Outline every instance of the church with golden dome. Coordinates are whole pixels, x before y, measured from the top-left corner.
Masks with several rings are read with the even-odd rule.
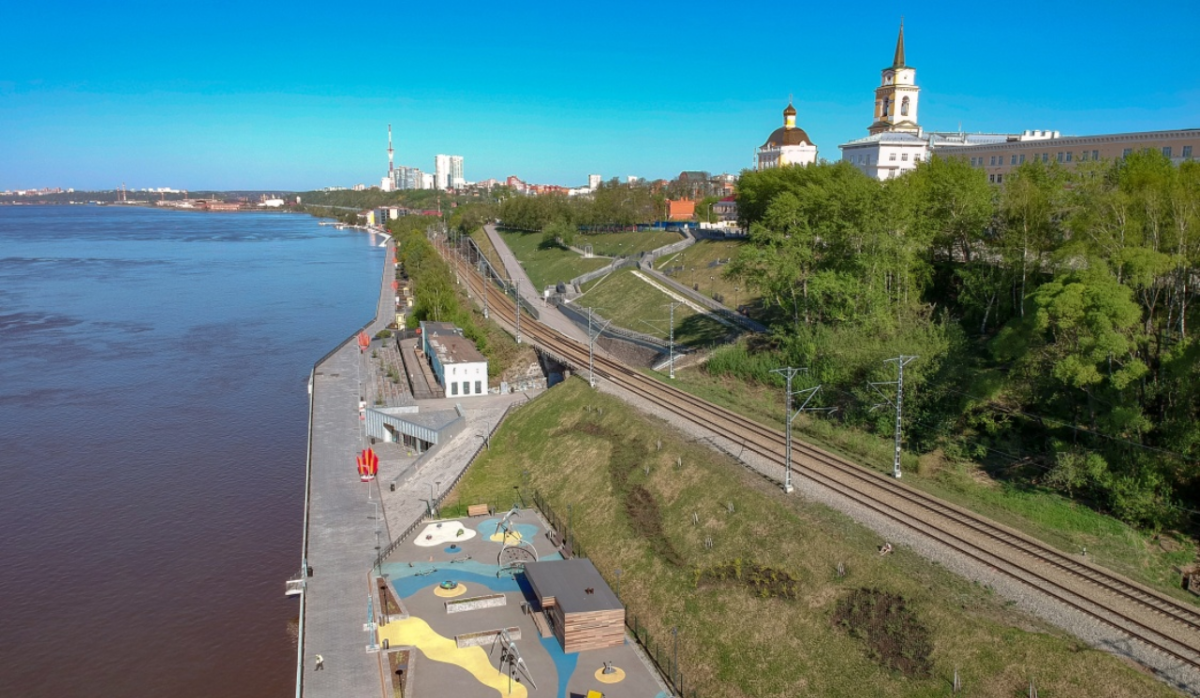
[[[807,165],[815,163],[817,159],[817,148],[805,131],[796,125],[796,110],[790,102],[783,113],[784,125],[771,133],[764,144],[756,149],[756,170],[761,170],[789,165]]]

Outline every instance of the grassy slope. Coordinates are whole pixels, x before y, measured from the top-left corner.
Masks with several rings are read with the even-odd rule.
[[[745,288],[744,284],[720,278],[725,265],[713,265],[718,260],[726,260],[736,255],[739,248],[745,243],[740,240],[701,240],[677,255],[669,255],[656,261],[656,269],[665,273],[666,269],[681,266],[685,269],[672,277],[677,281],[690,287],[694,284],[699,287],[698,291],[711,296],[714,292],[725,296],[725,305],[733,308],[737,304],[751,304],[758,299],[758,294]],[[735,292],[735,286],[741,289]],[[716,277],[710,280],[710,276]]]
[[[522,263],[532,282],[538,287],[539,291],[549,285],[559,282],[565,282],[587,272],[604,267],[611,260],[600,258],[585,259],[574,252],[559,247],[541,248],[541,233],[501,232],[502,237],[518,260]]]
[[[1197,604],[1197,598],[1181,589],[1178,568],[1196,558],[1194,547],[1169,540],[1163,543],[1121,522],[1049,491],[1018,489],[991,479],[974,464],[943,461],[931,454],[920,458],[907,453],[901,465],[905,472],[905,483],[1004,523],[1068,552],[1078,554],[1086,547],[1090,560],[1187,602]],[[732,378],[711,376],[699,368],[676,372],[675,386],[782,431],[783,389],[746,385]],[[860,464],[885,472],[891,471],[893,441],[887,438],[847,428],[822,419],[801,415],[795,422],[795,436]],[[661,380],[662,376],[649,371],[645,373]]]
[[[474,465],[446,505],[488,502],[501,509],[510,506],[523,471],[562,516],[572,503],[577,538],[611,581],[613,569],[622,568],[621,594],[628,607],[661,643],[670,639],[670,628],[679,625],[680,667],[702,696],[939,696],[948,694],[948,680],[958,667],[970,696],[1020,696],[1033,675],[1043,696],[1168,696],[1177,694],[1118,659],[1087,648],[1015,612],[987,590],[962,580],[904,550],[881,559],[875,552],[876,536],[837,512],[790,497],[715,452],[687,440],[666,425],[628,409],[623,403],[590,390],[575,378],[514,413],[493,440],[492,449]],[[629,516],[615,494],[608,457],[618,450],[610,440],[570,429],[573,424],[596,421],[612,433],[626,434],[642,456],[632,478],[652,492],[659,505],[666,536],[691,567],[738,559],[783,566],[804,581],[804,598],[795,602],[759,599],[737,588],[694,589],[690,571],[669,565],[631,530]],[[874,586],[905,595],[931,631],[934,643],[934,677],[915,681],[892,674],[869,660],[859,642],[830,627],[829,617],[836,600],[850,588]],[[845,563],[848,575],[840,580],[833,572],[838,562]],[[691,526],[691,513],[698,513],[700,526]],[[677,455],[683,458],[683,468],[672,467]],[[705,537],[713,538],[712,550],[703,547]],[[735,502],[733,515],[724,505]]]
[[[579,247],[589,244],[593,246],[593,254],[612,256],[632,256],[682,241],[684,239],[681,234],[656,231],[608,233],[577,235],[573,244]]]
[[[634,275],[630,269],[623,269],[590,284],[584,294],[573,303],[579,307],[603,308],[598,313],[616,325],[664,339],[668,338],[669,311],[666,305],[672,298]],[[707,344],[722,340],[730,331],[722,325],[693,311],[684,304],[675,308],[675,342],[682,344]]]

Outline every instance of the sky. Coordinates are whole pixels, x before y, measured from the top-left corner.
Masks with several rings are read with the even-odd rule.
[[[528,182],[581,185],[589,174],[671,179],[684,169],[734,173],[752,165],[753,152],[782,121],[782,111],[793,94],[798,120],[827,160],[840,160],[839,144],[866,135],[881,69],[890,65],[903,12],[907,59],[921,88],[919,122],[925,129],[1006,132],[1048,128],[1072,135],[1200,127],[1200,46],[1195,40],[1200,1],[1088,2],[933,3],[655,2],[558,3],[526,2],[252,3],[72,2],[8,2],[0,14],[0,189],[53,187],[302,190],[378,182],[386,172],[387,124],[392,124],[397,163],[432,171],[435,153],[462,155],[468,181],[517,175]]]

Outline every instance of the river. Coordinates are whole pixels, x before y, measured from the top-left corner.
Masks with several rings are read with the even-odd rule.
[[[372,316],[376,305],[383,248],[372,247],[367,234],[318,226],[315,219],[297,214],[202,214],[134,208],[81,206],[77,207],[0,207],[0,658],[0,696],[285,696],[293,690],[295,647],[288,625],[298,616],[298,601],[284,597],[284,582],[299,568],[307,420],[306,381],[313,362]]]

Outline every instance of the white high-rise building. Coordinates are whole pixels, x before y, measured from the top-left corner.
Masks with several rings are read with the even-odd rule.
[[[463,156],[437,154],[435,158],[435,179],[437,188],[443,190],[451,188],[459,188],[465,185],[465,180],[463,174]]]
[[[436,179],[433,173],[420,173],[421,181],[421,186],[418,188],[425,190],[430,190],[435,188],[436,184]]]
[[[588,179],[588,188],[592,191],[598,189],[602,181],[602,176],[599,174],[589,174]]]

